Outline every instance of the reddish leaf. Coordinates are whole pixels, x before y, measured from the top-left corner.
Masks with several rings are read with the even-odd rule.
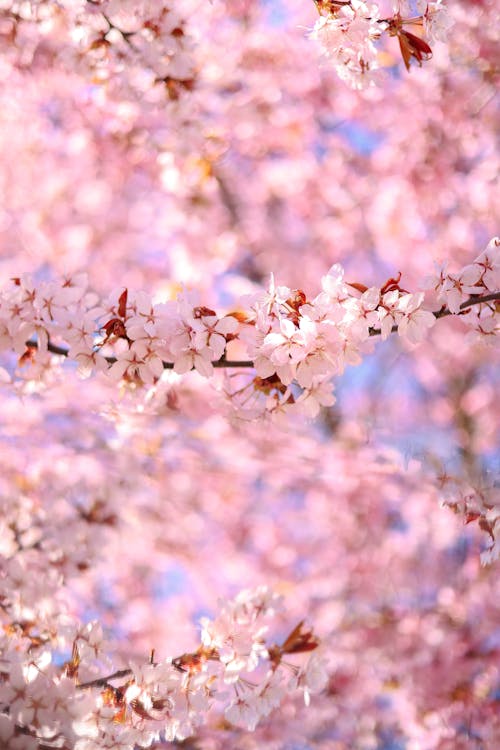
[[[235,318],[238,322],[243,323],[250,323],[254,325],[254,321],[249,321],[248,315],[246,312],[237,310],[231,312],[227,314],[227,317],[231,317]]]
[[[76,641],[74,641],[72,651],[72,655],[71,660],[64,664],[64,672],[69,678],[73,678],[77,676],[80,663],[80,657]]]
[[[419,51],[422,55],[426,55],[428,56],[422,59],[429,59],[432,55],[432,50],[430,46],[424,40],[417,36],[405,30],[405,35],[407,36],[413,47],[415,51]]]
[[[125,289],[123,293],[120,295],[119,299],[118,312],[118,316],[122,318],[125,318],[126,314],[127,300],[128,296],[128,289]]]
[[[122,724],[124,724],[126,720],[126,706],[123,706],[118,712],[114,714],[113,719],[113,723]]]
[[[295,310],[298,310],[302,305],[306,303],[306,297],[305,293],[301,290],[294,290],[292,295],[285,301],[289,306]]]
[[[143,705],[138,699],[135,699],[130,702],[130,705],[133,711],[142,718],[149,720],[154,720],[154,717],[148,713]]]
[[[347,282],[348,286],[349,286],[353,288],[362,293],[366,292],[368,289],[368,287],[360,283],[353,283]]]
[[[127,338],[125,326],[123,321],[118,318],[113,318],[101,327],[106,331],[106,340],[113,335],[119,338]]]
[[[173,666],[179,670],[184,672],[188,672],[191,674],[201,671],[203,665],[207,659],[207,654],[202,650],[197,653],[187,653],[183,654],[172,661]]]
[[[205,306],[200,306],[193,308],[194,317],[198,319],[202,317],[211,317],[216,316],[216,312],[213,310]]]
[[[299,653],[314,650],[319,645],[318,642],[314,636],[311,629],[304,629],[304,624],[302,620],[288,636],[281,647],[281,651],[284,653]]]
[[[493,541],[495,541],[494,527],[492,525],[487,519],[483,518],[481,518],[478,523],[479,526],[481,530],[485,532],[490,536]]]
[[[420,67],[422,62],[431,58],[432,56],[432,50],[426,42],[410,32],[399,30],[398,37],[401,52],[406,69],[409,71],[412,56],[417,62]]]
[[[401,279],[401,272],[399,272],[397,278],[392,278],[394,277],[389,278],[381,288],[381,294],[384,294],[390,291],[394,290],[399,289],[399,283]]]

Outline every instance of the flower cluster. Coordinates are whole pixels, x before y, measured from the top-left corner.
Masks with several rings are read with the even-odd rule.
[[[412,2],[397,2],[393,17],[381,18],[378,4],[368,4],[362,0],[315,0],[320,15],[309,36],[318,42],[322,54],[334,67],[339,77],[355,89],[361,89],[375,83],[374,73],[379,69],[379,55],[376,43],[383,34],[398,37],[401,54],[408,71],[412,60],[416,61],[418,65],[432,56],[432,50],[427,41],[444,41],[452,22],[442,1],[432,2],[423,2],[419,0],[416,4],[417,15],[412,14]],[[413,28],[416,33],[410,32],[407,27]]]
[[[453,24],[453,20],[450,17],[446,6],[442,0],[436,0],[429,2],[426,0],[417,0],[417,9],[421,14],[424,35],[430,41],[446,41],[449,31]]]
[[[377,57],[377,49],[374,42],[379,38],[387,25],[380,21],[378,6],[368,5],[361,0],[353,0],[348,3],[332,3],[328,15],[321,15],[310,34],[311,38],[317,40],[323,54],[335,68],[340,78],[348,83],[354,88],[363,88],[373,80],[372,73],[378,68]]]
[[[434,313],[426,309],[424,292],[410,293],[400,286],[400,277],[390,279],[380,288],[345,281],[343,268],[337,264],[322,278],[322,291],[311,300],[301,291],[270,283],[268,290],[242,300],[242,309],[219,317],[214,310],[202,305],[193,293],[184,291],[174,300],[156,303],[145,292],[116,291],[104,302],[88,291],[85,274],[67,276],[57,281],[35,284],[29,276],[16,277],[0,295],[0,350],[14,349],[32,381],[50,367],[54,354],[66,355],[75,362],[84,377],[95,371],[106,373],[111,380],[154,387],[168,368],[180,375],[193,369],[206,378],[213,377],[215,367],[252,367],[255,372],[242,383],[230,378],[225,390],[240,413],[250,419],[267,412],[296,411],[314,417],[322,406],[334,403],[330,379],[343,372],[347,364],[358,364],[371,346],[374,334],[386,339],[393,330],[412,345],[420,342],[441,315],[460,313],[478,332],[490,335],[498,331],[497,294],[489,294],[499,288],[499,241],[495,238],[475,261],[456,275],[443,270],[434,286],[445,308]],[[226,358],[228,343],[235,341],[245,348],[248,359],[235,363]]]
[[[281,598],[263,586],[255,590],[241,592],[234,601],[222,602],[219,616],[214,620],[203,619],[202,643],[196,651],[155,663],[153,656],[144,664],[130,664],[101,678],[98,670],[113,668],[106,656],[106,645],[100,624],[90,623],[84,626],[69,621],[41,635],[33,634],[34,624],[13,621],[8,593],[2,601],[4,653],[0,664],[0,736],[5,746],[18,750],[35,750],[40,739],[46,748],[64,746],[79,750],[111,747],[131,750],[138,745],[148,747],[158,740],[181,740],[193,734],[214,705],[224,708],[226,720],[233,725],[252,729],[291,693],[300,690],[308,703],[310,693],[320,692],[328,682],[324,659],[317,650],[320,644],[310,629],[300,622],[281,645],[266,643],[269,619],[281,608]],[[54,656],[67,649],[69,658],[59,667]]]
[[[498,299],[464,310],[467,300],[474,296],[483,297],[495,292],[500,286],[500,238],[493,238],[485,250],[477,257],[473,263],[466,266],[457,273],[449,273],[446,267],[442,269],[432,283],[438,294],[438,300],[453,314],[461,313],[464,321],[473,329],[485,335],[495,335],[498,331]]]
[[[245,341],[249,355],[254,364],[257,377],[246,383],[238,381],[236,387],[227,386],[234,403],[242,414],[252,418],[262,412],[299,411],[313,417],[317,415],[321,406],[331,405],[334,401],[330,382],[331,377],[342,373],[348,364],[358,364],[371,345],[372,337],[379,334],[383,340],[394,330],[411,345],[423,340],[441,312],[433,313],[424,308],[424,292],[410,293],[400,287],[400,278],[391,278],[380,288],[346,283],[342,266],[336,264],[322,280],[322,293],[308,301],[302,291],[275,285],[273,279],[268,291],[246,301],[252,310],[239,337]],[[498,313],[494,299],[478,305],[470,320],[480,321],[475,327],[479,333],[495,333],[498,326]],[[481,269],[486,264],[497,269],[499,261],[498,240],[494,239],[474,263],[474,268]],[[490,290],[477,272],[477,284],[462,301],[478,296],[477,302]],[[500,280],[490,275],[486,284],[500,286]],[[470,307],[464,310],[448,308],[449,313],[470,313]]]
[[[252,305],[251,327],[242,332],[259,378],[269,384],[277,380],[278,384],[287,388],[280,397],[281,403],[296,403],[291,387],[292,383],[298,385],[302,391],[296,402],[302,405],[308,414],[316,416],[320,405],[332,403],[332,395],[324,389],[325,381],[343,372],[346,364],[358,364],[367,348],[369,340],[376,330],[385,339],[395,327],[401,335],[413,344],[420,341],[435,322],[434,314],[422,308],[424,293],[410,294],[400,288],[398,279],[389,279],[382,288],[347,283],[344,279],[344,269],[337,263],[322,280],[322,292],[309,302],[302,291],[275,286],[273,280],[268,291],[258,296]]]
[[[500,558],[500,487],[493,485],[482,485],[465,481],[442,472],[437,478],[438,485],[440,492],[442,505],[451,508],[454,512],[463,517],[465,525],[475,521],[486,536],[486,547],[481,554],[481,563],[487,566]]]
[[[37,57],[46,57],[59,66],[84,72],[93,83],[114,87],[135,99],[138,93],[147,92],[148,99],[154,98],[151,92],[164,89],[168,98],[177,99],[183,89],[192,89],[195,74],[192,56],[192,41],[185,29],[185,3],[167,4],[141,0],[89,0],[82,2],[46,0],[42,3],[37,0],[23,1],[12,0],[1,5],[0,16],[2,23],[2,41],[10,55],[20,59],[23,66],[37,64]]]
[[[55,282],[43,282],[37,287],[27,275],[14,279],[0,303],[0,349],[13,348],[21,357],[23,363],[31,358],[25,342],[32,336],[37,336],[37,364],[39,368],[45,366],[51,358],[48,341],[61,338],[68,346],[67,357],[75,360],[82,376],[87,376],[93,371],[106,371],[112,380],[152,384],[161,376],[166,360],[179,375],[193,368],[206,377],[213,375],[212,360],[218,361],[224,353],[227,340],[236,333],[239,324],[234,317],[218,318],[213,310],[196,304],[192,294],[180,295],[175,302],[153,304],[150,296],[141,292],[132,297],[127,291],[113,294],[106,300],[98,301],[95,295],[88,293],[86,274],[65,277]]]

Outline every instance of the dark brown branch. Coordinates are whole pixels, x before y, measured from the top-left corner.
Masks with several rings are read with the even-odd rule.
[[[107,688],[116,689],[110,684],[112,680],[118,679],[132,675],[134,671],[130,668],[124,668],[124,669],[116,671],[110,675],[81,683],[76,686],[79,689],[102,688]],[[181,672],[185,672],[189,670],[189,664],[198,664],[200,659],[200,648],[195,653],[187,653],[173,659],[171,663],[174,668]],[[205,658],[219,660],[219,653],[213,648],[209,651],[205,650]],[[156,666],[152,660],[153,651],[148,663]]]
[[[464,311],[476,305],[500,300],[500,292],[495,292],[484,296],[474,295],[460,305],[460,310]],[[436,319],[438,319],[456,314],[451,312],[448,308],[444,307],[440,310],[432,313]],[[372,329],[370,329],[370,336],[376,336],[381,335],[381,329]],[[398,331],[398,325],[393,325],[390,331],[394,333]]]
[[[132,674],[132,669],[128,668],[124,668],[126,669],[119,670],[110,675],[106,677],[99,678],[86,682],[78,684],[77,687],[79,689],[85,689],[97,687],[100,688],[108,686],[110,681],[121,678],[129,676]]]
[[[254,366],[252,361],[246,360],[229,360],[222,358],[219,360],[213,361],[212,364],[214,368],[246,368]],[[53,344],[49,340],[47,348],[51,353],[58,355],[68,357],[68,350],[64,347]],[[111,365],[118,361],[116,357],[109,356],[103,358]],[[33,349],[37,349],[38,345],[37,342],[27,341],[26,346]],[[164,369],[173,369],[174,364],[170,362],[163,362]]]
[[[500,301],[500,292],[496,291],[484,296],[476,295],[471,296],[470,298],[460,305],[460,310],[464,310],[478,304],[481,304],[493,301]],[[453,315],[446,307],[441,310],[433,313],[437,319],[448,316]]]
[[[137,51],[133,44],[132,44],[131,40],[137,32],[135,31],[131,32],[127,32],[121,29],[113,23],[107,15],[102,11],[102,16],[108,25],[108,30],[106,34],[113,30],[120,34],[124,41],[135,51]]]
[[[476,305],[491,302],[500,301],[500,291],[496,291],[484,296],[474,295],[460,305],[460,310],[464,311]],[[254,363],[250,360],[230,360],[223,358],[212,362],[214,368],[221,369],[254,368]],[[56,345],[49,341],[47,350],[54,354],[62,356],[68,356],[68,351],[65,347]],[[443,308],[432,313],[437,320],[454,314],[448,308]],[[381,335],[381,330],[372,328],[369,332],[369,336],[377,336]],[[33,349],[39,348],[37,342],[27,341],[26,346]],[[113,364],[118,360],[114,357],[104,357],[108,364]],[[164,369],[173,369],[174,364],[170,362],[163,362]],[[397,332],[398,326],[394,325],[390,331]]]

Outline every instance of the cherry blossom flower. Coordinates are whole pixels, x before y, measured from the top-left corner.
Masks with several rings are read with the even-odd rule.
[[[379,37],[386,25],[379,21],[377,5],[369,6],[361,0],[354,0],[338,6],[333,5],[334,13],[326,16],[321,15],[309,36],[318,41],[322,53],[334,66],[339,76],[355,88],[362,88],[372,83],[372,73],[377,67],[377,51],[373,41]]]
[[[296,675],[292,678],[291,683],[294,689],[298,688],[304,690],[304,701],[306,705],[310,704],[310,695],[316,693],[324,689],[328,681],[328,675],[325,666],[324,658],[318,655],[313,653],[303,668],[298,671]]]
[[[500,285],[500,254],[497,249],[500,243],[500,238],[493,238],[490,242],[485,250],[478,257],[473,263],[481,269],[480,281],[484,288],[494,292]],[[476,291],[472,293],[477,293],[477,289]]]
[[[428,2],[425,0],[417,0],[417,8],[423,15],[423,26],[424,32],[429,41],[446,41],[450,30],[454,22],[449,13],[447,7],[442,0],[436,0],[432,2]]]
[[[153,353],[148,351],[147,347],[143,342],[135,341],[129,349],[118,355],[117,360],[111,367],[109,371],[109,376],[113,379],[119,380],[125,376],[133,380],[136,376],[144,383],[154,383],[161,375],[163,371],[163,364],[161,359]]]
[[[240,698],[225,711],[225,717],[230,723],[243,728],[252,731],[256,728],[260,717],[256,701],[256,697],[247,693],[244,697]]]
[[[409,294],[404,295],[400,298],[398,308],[403,315],[398,324],[398,334],[403,337],[407,338],[410,343],[416,344],[424,338],[427,333],[427,329],[431,328],[436,322],[434,315],[429,311],[421,309],[424,298],[424,292],[415,295]]]
[[[318,380],[315,382],[313,381],[302,393],[296,401],[297,407],[309,417],[313,418],[317,417],[322,407],[332,406],[335,402],[335,397],[333,393],[332,385],[329,380]]]
[[[4,0],[0,5],[2,128],[0,302],[0,748],[87,750],[154,747],[170,742],[207,747],[279,750],[302,741],[318,749],[396,747],[460,750],[497,745],[498,656],[495,561],[498,556],[498,501],[494,485],[480,480],[495,464],[499,271],[498,239],[474,260],[474,245],[495,231],[494,3],[450,3],[455,24],[449,52],[436,44],[449,26],[443,2],[315,2],[320,18],[310,40],[303,29],[314,24],[311,0],[280,3],[131,0]],[[424,296],[420,280],[438,256],[446,263]],[[445,487],[432,471],[442,460],[453,477]],[[423,66],[408,76],[396,66],[398,41],[405,65]],[[320,642],[302,622],[305,615],[323,635]],[[272,587],[286,595],[288,615]],[[317,47],[323,47],[324,67],[316,64]]]

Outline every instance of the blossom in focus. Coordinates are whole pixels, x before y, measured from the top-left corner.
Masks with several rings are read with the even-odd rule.
[[[379,38],[385,27],[384,23],[380,21],[378,8],[375,4],[370,6],[361,0],[353,0],[349,3],[335,8],[336,12],[325,16],[321,14],[310,33],[310,37],[318,42],[322,54],[334,67],[339,76],[355,88],[363,88],[372,83],[372,74],[377,68],[377,51],[374,41]]]
[[[449,32],[452,27],[454,22],[450,15],[449,11],[443,0],[436,0],[429,2],[425,0],[417,0],[417,9],[422,14],[424,35],[430,42],[439,41],[446,42]]]

